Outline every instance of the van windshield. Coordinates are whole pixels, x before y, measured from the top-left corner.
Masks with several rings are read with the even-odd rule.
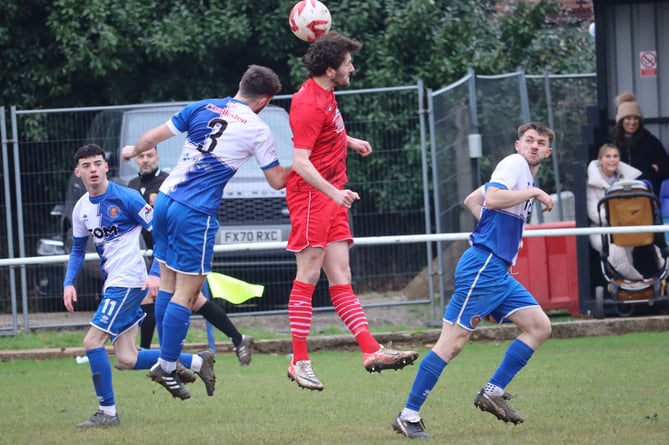
[[[169,120],[181,107],[168,106],[170,107],[135,110],[124,112],[120,147],[134,144],[145,131],[162,124]],[[285,110],[277,106],[270,105],[260,113],[260,117],[270,126],[274,139],[280,163],[285,166],[292,165],[292,133],[289,126],[288,115]],[[159,144],[158,151],[160,158],[160,166],[163,171],[169,172],[177,163],[185,141],[185,134],[180,134]],[[258,179],[264,181],[264,176],[255,159],[251,159],[242,166],[233,179]],[[136,163],[131,162],[121,162],[120,175],[122,179],[128,180],[137,175]]]

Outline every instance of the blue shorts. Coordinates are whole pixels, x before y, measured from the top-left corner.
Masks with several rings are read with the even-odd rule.
[[[455,277],[455,290],[447,307],[444,314],[444,321],[452,324],[456,324],[468,330],[474,330],[481,320],[490,314],[499,323],[507,321],[509,316],[519,309],[539,306],[536,300],[508,271],[508,265],[503,261],[488,251],[475,247],[470,247],[463,255],[456,266]]]
[[[102,299],[90,323],[93,326],[111,335],[112,344],[116,338],[139,323],[146,315],[140,307],[141,302],[147,294],[148,289],[115,287],[108,287],[104,292]]]
[[[216,218],[188,207],[172,199],[163,193],[159,193],[154,209],[153,231],[154,249],[154,257],[174,271],[186,274],[206,274],[211,272],[213,259],[215,240],[219,225]]]

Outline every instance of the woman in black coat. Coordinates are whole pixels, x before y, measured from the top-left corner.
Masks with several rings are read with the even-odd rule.
[[[617,104],[616,125],[612,134],[612,140],[619,147],[622,161],[628,163],[642,172],[641,179],[647,179],[652,183],[654,194],[659,195],[662,181],[669,178],[669,156],[660,141],[644,127],[642,111],[633,94],[629,92],[620,94],[616,99]]]

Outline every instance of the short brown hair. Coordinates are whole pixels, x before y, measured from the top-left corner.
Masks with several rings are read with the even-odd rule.
[[[338,69],[344,62],[347,53],[359,50],[362,46],[361,42],[346,37],[336,32],[332,31],[323,35],[310,45],[307,51],[303,57],[303,62],[308,71],[310,77],[319,76],[323,75],[328,68]]]
[[[521,139],[526,132],[531,129],[535,130],[538,134],[543,135],[547,135],[549,139],[549,145],[553,145],[552,144],[555,138],[555,134],[554,131],[544,124],[539,122],[528,122],[518,127],[518,139]]]
[[[253,99],[265,96],[274,97],[281,89],[281,83],[277,74],[271,69],[267,67],[256,65],[249,65],[242,77],[240,83],[240,93],[246,98]]]

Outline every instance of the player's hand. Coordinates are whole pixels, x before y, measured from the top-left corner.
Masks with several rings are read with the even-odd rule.
[[[74,311],[73,303],[77,303],[77,293],[75,287],[70,285],[64,287],[63,297],[64,305],[68,312],[73,313]]]
[[[333,199],[338,205],[343,206],[347,208],[351,208],[353,202],[360,199],[359,195],[356,192],[346,189],[342,190],[337,190],[336,194]]]
[[[124,161],[128,161],[133,157],[135,156],[134,152],[134,148],[136,148],[132,145],[127,145],[122,148],[121,152],[121,156]]]
[[[355,151],[361,156],[366,157],[372,153],[372,149],[371,145],[368,141],[348,136],[348,147]]]
[[[550,195],[549,195],[545,192],[539,189],[537,189],[539,192],[535,198],[536,199],[543,204],[543,207],[542,212],[551,211],[553,208],[554,204],[552,199]]]
[[[153,275],[148,275],[146,280],[142,289],[143,290],[148,288],[148,292],[147,294],[151,299],[155,301],[159,287],[160,281],[160,277]]]

